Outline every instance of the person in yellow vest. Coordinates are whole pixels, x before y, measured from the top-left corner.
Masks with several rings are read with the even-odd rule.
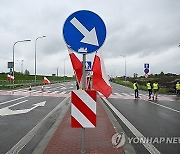
[[[152,91],[152,86],[151,81],[148,81],[146,85],[149,93],[149,99],[151,99]]]
[[[153,84],[153,101],[155,96],[155,99],[157,99],[157,95],[159,88],[159,86],[157,82],[155,81]]]
[[[139,98],[138,87],[138,85],[136,81],[133,83],[133,88],[135,92],[135,98]]]
[[[176,84],[176,94],[179,95],[180,93],[180,83],[178,81]]]

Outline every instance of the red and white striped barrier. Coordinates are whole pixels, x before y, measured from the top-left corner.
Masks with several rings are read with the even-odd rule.
[[[74,128],[92,128],[96,127],[96,91],[92,90],[86,90],[88,91],[80,90],[73,90],[71,94],[71,126]]]

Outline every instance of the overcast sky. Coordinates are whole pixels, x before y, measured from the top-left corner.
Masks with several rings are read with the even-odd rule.
[[[127,73],[128,76],[133,76],[133,73],[138,73],[138,75],[144,75],[144,63],[150,63],[150,73],[159,73],[162,71],[165,73],[173,73],[180,74],[180,47],[178,47],[180,40],[180,0],[28,0],[0,0],[0,72],[8,72],[7,62],[12,60],[13,45],[17,40],[31,39],[31,42],[17,43],[15,46],[15,70],[20,72],[23,65],[23,70],[28,69],[30,74],[34,74],[34,64],[35,38],[45,35],[48,37],[37,40],[37,74],[51,75],[56,73],[58,67],[59,75],[64,75],[64,63],[65,65],[65,75],[73,75],[72,68],[67,50],[62,33],[63,25],[68,16],[79,10],[89,10],[94,12],[102,18],[106,26],[107,34],[105,42],[101,49],[104,59],[107,74],[111,76],[122,76],[125,72],[125,58],[121,57],[126,55]],[[94,55],[93,53],[88,58],[90,61]],[[79,54],[78,58],[82,58]]]

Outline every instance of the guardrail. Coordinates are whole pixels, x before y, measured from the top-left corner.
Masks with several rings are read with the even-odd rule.
[[[30,85],[33,86],[37,86],[42,85],[44,84],[42,80],[37,80],[35,84],[35,80],[15,80],[14,83],[14,88],[23,87],[29,87]],[[13,81],[4,80],[0,80],[0,89],[9,89],[13,88]],[[52,84],[63,82],[65,81],[51,81]]]

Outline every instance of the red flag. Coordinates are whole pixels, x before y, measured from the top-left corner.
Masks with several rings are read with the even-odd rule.
[[[73,68],[76,78],[79,84],[80,84],[82,76],[83,70],[83,66],[82,62],[78,59],[71,49],[68,49],[69,53],[69,54]]]
[[[100,92],[107,98],[109,97],[112,92],[112,88],[111,87],[105,71],[104,63],[101,55],[101,54],[100,50],[98,53],[96,53],[93,64],[92,69],[93,73],[92,80],[92,88]]]
[[[7,80],[9,80],[13,81],[14,80],[14,76],[12,76],[8,74],[7,76]]]
[[[51,83],[45,76],[43,82],[45,84],[51,84]]]

